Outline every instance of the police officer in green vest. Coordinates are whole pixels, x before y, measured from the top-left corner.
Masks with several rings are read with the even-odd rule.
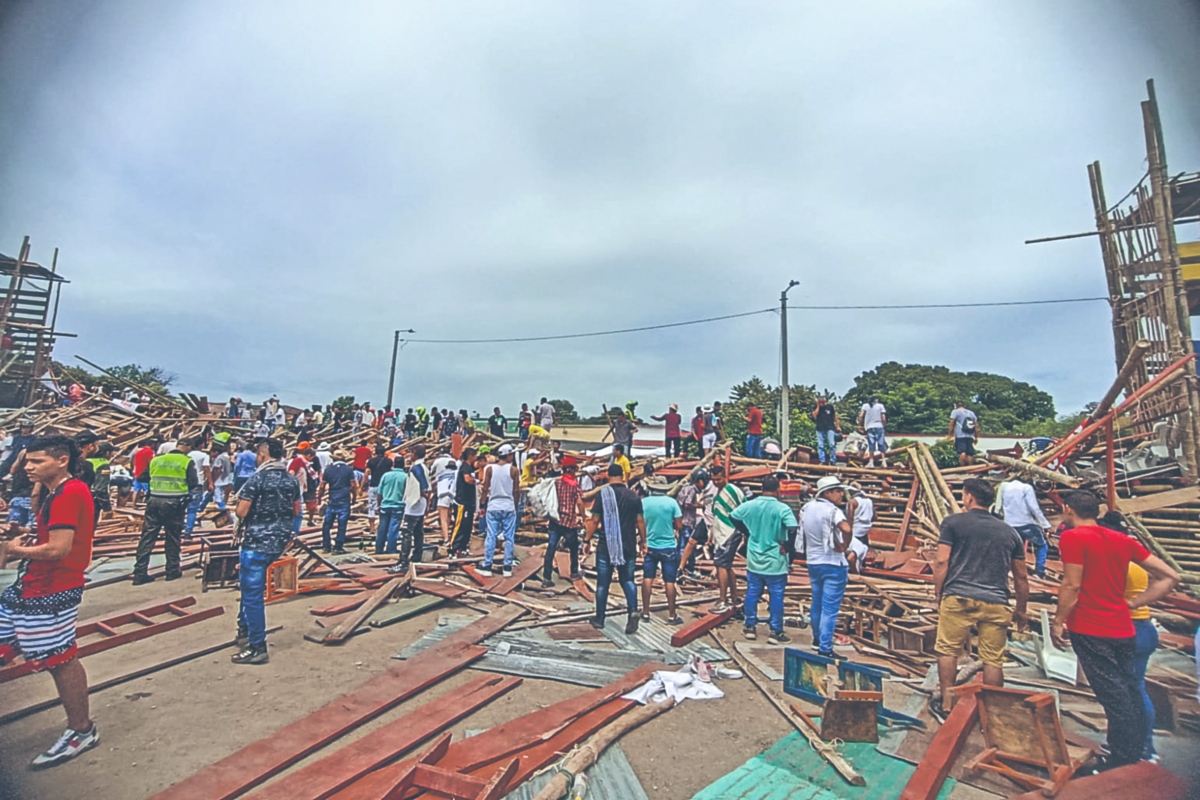
[[[166,559],[166,581],[182,577],[180,562],[181,540],[190,491],[200,485],[194,461],[187,455],[194,442],[180,439],[174,450],[152,459],[148,467],[137,479],[149,484],[149,498],[145,509],[143,527],[136,553],[133,581],[134,585],[146,584],[154,580],[148,574],[150,557],[161,530],[163,534]],[[195,446],[202,446],[202,441]]]
[[[112,510],[110,492],[111,465],[110,461],[114,449],[111,443],[106,441],[100,441],[97,446],[94,455],[86,460],[92,467],[94,477],[91,485],[91,489],[97,522],[100,518],[101,514]]]

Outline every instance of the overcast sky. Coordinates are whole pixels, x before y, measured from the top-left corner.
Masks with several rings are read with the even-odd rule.
[[[194,0],[90,3],[34,1],[4,5],[0,53],[0,250],[11,255],[29,233],[35,260],[48,265],[55,245],[67,278],[58,324],[80,338],[60,341],[57,358],[163,366],[178,375],[178,388],[223,399],[234,393],[256,402],[274,391],[290,403],[325,401],[344,393],[383,404],[394,328],[432,339],[549,335],[673,322],[771,307],[791,277],[793,302],[806,305],[1003,301],[1104,295],[1103,270],[1094,238],[1026,247],[1025,238],[1085,231],[1094,226],[1085,164],[1099,158],[1112,201],[1145,170],[1140,103],[1146,78],[1155,77],[1172,173],[1200,170],[1200,14],[1185,2],[943,2],[779,3],[261,2]],[[550,395],[594,413],[601,402],[640,400],[644,409],[710,402],[753,374],[775,384],[779,375],[778,315],[764,315],[658,332],[529,345],[408,345],[400,352],[397,405],[505,406]],[[1034,308],[937,311],[796,311],[789,319],[792,380],[844,392],[857,374],[889,359],[1003,373],[1051,391],[1063,413],[1101,396],[1116,372],[1105,303]]]

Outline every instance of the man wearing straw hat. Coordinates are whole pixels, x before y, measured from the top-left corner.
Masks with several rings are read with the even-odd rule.
[[[678,404],[671,403],[668,412],[661,416],[651,416],[652,420],[664,423],[664,456],[678,458],[681,454],[681,424],[682,418],[678,409]]]
[[[852,528],[841,507],[845,499],[845,487],[837,476],[826,476],[817,481],[815,497],[801,509],[801,532],[812,591],[811,627],[818,654],[832,659],[837,618],[848,581],[849,563],[845,555],[853,538]]]

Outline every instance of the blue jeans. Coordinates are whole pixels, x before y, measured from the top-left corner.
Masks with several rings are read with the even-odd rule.
[[[227,512],[226,495],[230,490],[231,484],[215,484],[212,494],[212,499],[216,502],[218,509],[222,512]]]
[[[329,550],[331,546],[330,542],[332,525],[335,517],[338,523],[335,548],[340,549],[344,548],[346,530],[350,514],[350,505],[348,501],[337,503],[330,501],[327,506],[322,529],[322,547]]]
[[[819,462],[823,464],[836,464],[836,436],[835,431],[831,430],[823,431],[816,431],[817,450]]]
[[[746,589],[744,601],[745,628],[753,628],[758,622],[757,608],[764,586],[768,592],[769,626],[773,633],[779,633],[783,630],[784,596],[787,583],[787,574],[767,575],[756,573],[748,570],[746,574]]]
[[[635,559],[627,559],[625,564],[614,566],[606,549],[597,549],[596,554],[597,583],[596,590],[596,618],[602,625],[605,619],[610,585],[615,571],[626,600],[627,613],[634,614],[638,612],[638,596],[634,575]]]
[[[808,564],[808,571],[812,588],[811,628],[820,653],[832,653],[834,632],[837,622],[837,618],[848,581],[848,567],[828,564]]]
[[[578,529],[563,526],[552,519],[549,523],[549,543],[544,557],[543,572],[544,580],[549,581],[551,580],[554,557],[560,543],[563,545],[563,550],[570,555],[571,574],[579,574],[579,542]]]
[[[396,554],[399,530],[404,510],[404,505],[394,508],[381,508],[376,538],[375,549],[375,554]]]
[[[881,428],[870,428],[866,429],[866,435],[868,443],[868,449],[869,453],[882,453],[886,452],[885,430]]]
[[[186,513],[185,533],[190,536],[195,527],[198,515],[207,505],[210,499],[210,493],[196,489],[192,491]]]
[[[495,548],[498,536],[501,531],[505,534],[504,557],[504,568],[512,568],[514,553],[514,542],[517,523],[517,514],[515,510],[495,509],[489,508],[486,512],[486,534],[482,565],[483,569],[490,569],[493,561]]]
[[[10,523],[15,522],[22,527],[28,527],[32,518],[31,501],[31,497],[21,496],[17,496],[12,498],[9,504],[9,512],[8,519]]]
[[[1048,545],[1042,530],[1037,524],[1017,526],[1015,529],[1024,541],[1030,543],[1036,553],[1035,572],[1039,577],[1044,577],[1048,549]]]
[[[243,549],[239,555],[239,586],[241,598],[237,624],[247,630],[250,644],[256,647],[264,647],[266,632],[265,608],[266,570],[277,558],[278,554],[266,554]]]
[[[747,457],[761,458],[761,450],[762,434],[747,434],[745,447]]]
[[[1141,757],[1145,760],[1156,754],[1153,735],[1156,719],[1154,707],[1145,686],[1145,674],[1150,656],[1157,648],[1159,641],[1158,633],[1151,620],[1134,620],[1135,632],[1135,645],[1133,663],[1134,673],[1145,711],[1146,725],[1145,747]]]

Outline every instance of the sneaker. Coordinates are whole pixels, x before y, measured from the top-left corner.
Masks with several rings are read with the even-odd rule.
[[[346,554],[346,550],[342,547],[337,547],[332,550],[332,555],[342,555]]]
[[[64,732],[52,747],[32,760],[31,766],[37,768],[52,766],[71,759],[83,752],[97,745],[99,741],[98,730],[94,722],[90,730],[85,732],[79,732],[69,729]]]
[[[733,607],[728,604],[723,602],[721,602],[709,608],[709,612],[713,614],[721,614],[727,612]]]
[[[409,568],[407,564],[403,565],[398,563],[387,570],[387,573],[394,575],[403,574],[407,573]]]
[[[242,665],[265,664],[270,660],[266,646],[257,647],[250,645],[237,654],[231,657],[231,663]]]
[[[677,614],[675,616],[671,617],[667,620],[667,624],[673,626],[682,625],[684,622],[683,618]]]
[[[545,589],[550,589],[555,587],[554,581],[550,579],[543,579],[540,583],[541,587]]]
[[[832,660],[836,658],[835,654],[832,650],[828,651],[824,651],[817,649],[816,651],[818,655]]]
[[[768,643],[774,645],[782,645],[789,644],[792,640],[782,631],[777,631],[779,632],[772,631],[768,638]]]
[[[651,617],[649,613],[642,612],[640,616],[641,621],[649,621]]]
[[[928,710],[931,716],[940,724],[944,724],[948,716],[948,712],[944,707],[943,702],[941,697],[932,697],[928,704]]]
[[[489,578],[493,576],[490,566],[481,567],[476,570],[476,573],[481,577]]]
[[[132,581],[132,585],[136,586],[148,584],[153,582],[154,578],[144,574],[135,574]]]
[[[184,576],[181,570],[177,572],[168,572],[165,577],[165,581],[172,581],[180,579]]]
[[[628,635],[636,634],[639,628],[640,622],[639,614],[633,613],[628,615],[628,620],[625,629],[625,633]]]
[[[755,628],[751,626],[746,626],[743,630],[744,638],[750,641],[755,641],[757,637]]]
[[[573,582],[579,580],[583,579],[582,573],[578,572],[574,572],[569,576],[569,580]]]
[[[511,567],[507,566],[503,568],[502,575],[504,578],[512,577],[513,572]]]

